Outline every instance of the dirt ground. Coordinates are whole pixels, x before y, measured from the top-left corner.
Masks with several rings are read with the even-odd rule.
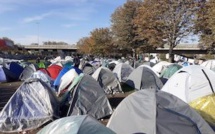
[[[5,83],[0,83],[0,111],[1,111],[11,97],[16,91],[18,88],[23,82],[19,81],[15,82]],[[113,95],[109,95],[108,98],[113,109],[115,109],[120,102],[127,96],[133,92],[133,90],[132,90],[128,87],[124,85],[122,85],[122,89],[125,89],[122,91],[126,91],[123,93],[118,93]],[[43,126],[35,130],[28,131],[27,133],[30,134],[36,134]],[[109,117],[107,117],[101,120],[99,121],[103,124],[106,125],[109,119]],[[22,134],[20,133],[12,133],[15,134]],[[4,134],[5,133],[0,133],[0,134]]]

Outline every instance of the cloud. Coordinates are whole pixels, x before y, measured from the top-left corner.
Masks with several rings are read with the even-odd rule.
[[[54,13],[50,12],[47,12],[49,13],[44,13],[40,15],[29,17],[23,19],[23,23],[28,23],[41,20],[52,15]]]

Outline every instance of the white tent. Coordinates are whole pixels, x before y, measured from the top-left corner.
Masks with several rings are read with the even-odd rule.
[[[62,91],[63,90],[70,84],[72,83],[72,82],[75,78],[76,76],[77,78],[78,74],[74,68],[71,69],[67,72],[61,77],[60,84],[58,89],[58,93],[59,95]]]
[[[171,64],[172,63],[170,63],[166,61],[161,61],[159,62],[152,67],[152,69],[156,72],[160,74],[165,68],[167,66]]]
[[[206,61],[205,61],[201,64],[199,65],[205,67],[214,71],[215,71],[215,60],[208,60]]]
[[[215,72],[207,68],[201,66],[193,65],[189,65],[191,66],[184,67],[177,71],[167,82],[161,90],[173,94],[187,103],[188,103],[201,114],[201,115],[211,126],[215,128],[215,98],[214,94],[215,88]]]
[[[161,90],[172,94],[178,97],[184,101],[188,103],[198,98],[208,95],[213,94],[215,89],[215,73],[207,68],[196,65],[192,65],[190,66],[184,67],[177,71],[167,82],[163,87]]]

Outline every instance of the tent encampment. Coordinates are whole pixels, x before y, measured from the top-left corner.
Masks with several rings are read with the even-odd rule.
[[[108,122],[107,127],[111,129],[115,132],[119,134],[178,134],[214,134],[214,132],[211,128],[199,114],[187,104],[182,101],[176,97],[170,94],[154,89],[148,89],[144,90],[141,90],[133,93],[125,98],[117,107]]]

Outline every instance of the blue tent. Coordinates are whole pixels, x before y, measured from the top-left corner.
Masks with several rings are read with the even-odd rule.
[[[11,62],[9,66],[9,70],[13,73],[14,73],[14,74],[18,81],[19,77],[23,71],[24,69],[22,66],[15,62]]]

